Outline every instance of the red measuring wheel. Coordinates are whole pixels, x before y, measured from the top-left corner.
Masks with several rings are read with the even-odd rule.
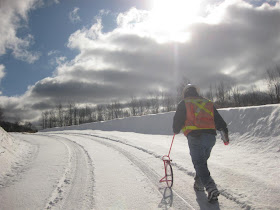
[[[159,182],[166,182],[167,185],[170,189],[173,185],[173,172],[171,164],[172,160],[171,160],[169,155],[170,155],[171,150],[173,143],[175,135],[174,133],[172,141],[168,155],[164,155],[162,158],[162,159],[164,163],[165,175]]]

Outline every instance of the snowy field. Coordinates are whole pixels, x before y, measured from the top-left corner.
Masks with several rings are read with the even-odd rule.
[[[255,107],[221,109],[219,111],[228,124],[231,142],[226,147],[218,134],[216,143],[209,161],[209,166],[212,176],[215,180],[221,193],[219,200],[216,204],[208,204],[206,193],[193,191],[194,170],[190,157],[186,138],[182,134],[176,135],[171,154],[174,176],[174,184],[172,189],[166,188],[165,183],[158,183],[164,174],[163,164],[161,157],[168,153],[173,134],[171,129],[174,112],[162,114],[113,120],[106,122],[92,123],[62,128],[49,129],[35,134],[24,134],[14,133],[10,135],[0,128],[0,209],[280,209],[280,105],[267,105]]]

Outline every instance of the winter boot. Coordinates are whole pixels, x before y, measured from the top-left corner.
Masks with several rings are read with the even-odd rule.
[[[216,189],[214,189],[208,192],[208,202],[212,203],[213,202],[217,201],[218,199],[219,194],[220,196],[220,192]]]

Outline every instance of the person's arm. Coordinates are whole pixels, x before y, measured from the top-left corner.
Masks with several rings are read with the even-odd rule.
[[[226,133],[228,133],[228,130],[227,125],[223,118],[222,117],[216,109],[214,106],[214,118],[216,129],[220,131],[222,130]]]
[[[185,123],[186,117],[186,111],[185,104],[184,100],[182,101],[178,104],[177,109],[174,116],[173,121],[173,132],[176,134],[180,133],[181,130]]]

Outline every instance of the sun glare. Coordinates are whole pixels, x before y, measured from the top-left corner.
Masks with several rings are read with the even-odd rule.
[[[153,0],[151,6],[151,11],[150,24],[153,29],[154,30],[159,33],[163,33],[167,36],[172,40],[179,41],[187,41],[188,37],[186,32],[189,25],[196,21],[197,16],[200,6],[200,0]]]

